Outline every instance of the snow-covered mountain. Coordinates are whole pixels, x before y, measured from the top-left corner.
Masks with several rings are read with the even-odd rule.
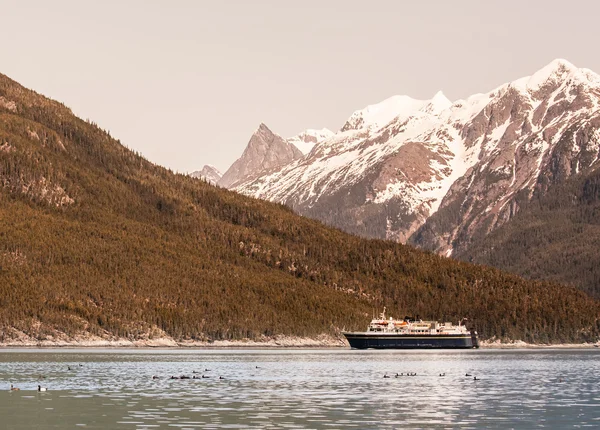
[[[411,243],[449,255],[456,251],[461,251],[510,219],[530,200],[544,195],[550,186],[563,183],[572,175],[598,168],[600,139],[600,76],[586,69],[579,69],[564,60],[556,60],[533,75],[500,87],[483,97],[488,100],[480,111],[466,123],[461,132],[464,148],[476,148],[478,160],[449,189],[437,211],[411,238]]]
[[[233,188],[241,193],[286,204],[298,212],[360,235],[414,243],[448,255],[479,234],[485,234],[510,219],[519,209],[520,202],[529,199],[549,186],[597,163],[600,138],[600,77],[587,69],[579,69],[564,60],[556,60],[531,76],[502,85],[494,90],[451,103],[440,91],[431,100],[416,100],[406,96],[396,96],[353,113],[339,132],[319,142],[303,157],[289,158],[277,168],[238,181]]]
[[[426,110],[431,104],[432,114],[437,109],[443,109],[447,107],[451,104],[441,91],[434,96],[432,100],[415,100],[410,97],[401,95],[391,97],[377,104],[367,106],[366,108],[356,111],[352,114],[341,129],[342,132],[350,130],[367,129],[378,129],[386,125],[397,117],[407,117],[419,110]]]
[[[195,171],[189,174],[191,177],[202,179],[214,185],[218,183],[222,176],[219,170],[215,167],[211,165],[206,165],[199,171]]]

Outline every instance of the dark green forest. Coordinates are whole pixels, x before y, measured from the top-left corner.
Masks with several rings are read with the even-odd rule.
[[[600,169],[594,166],[589,170],[574,176],[564,183],[554,185],[543,196],[535,195],[531,202],[524,202],[524,207],[511,221],[480,240],[473,243],[467,251],[455,256],[463,260],[486,264],[519,274],[530,279],[544,279],[576,286],[595,297],[600,299]]]
[[[76,118],[66,106],[43,97],[0,75],[0,343],[21,332],[41,340],[60,332],[73,336],[84,333],[133,339],[165,333],[177,340],[254,339],[278,334],[304,336],[339,333],[342,329],[365,329],[374,310],[385,306],[394,317],[417,314],[424,318],[455,321],[466,316],[484,340],[492,337],[542,343],[597,340],[600,329],[600,303],[576,288],[545,281],[532,281],[488,267],[452,260],[396,243],[358,238],[297,215],[284,206],[251,199],[152,164],[92,123]]]

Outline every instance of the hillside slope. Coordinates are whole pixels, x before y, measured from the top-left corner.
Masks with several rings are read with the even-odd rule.
[[[484,338],[497,337],[539,342],[595,340],[599,332],[600,304],[576,289],[548,283],[526,281],[495,269],[458,262],[395,243],[361,239],[298,216],[283,206],[245,197],[149,163],[96,126],[76,118],[67,107],[39,95],[0,75],[0,342],[25,334],[36,339],[93,335],[134,339],[166,335],[178,340],[258,338],[278,334],[304,336],[338,333],[340,329],[364,329],[373,309],[385,305],[394,315],[415,314],[447,320],[468,317]]]
[[[600,169],[596,168],[578,175],[566,182],[550,188],[547,194],[534,199],[524,207],[514,219],[473,244],[470,248],[456,255],[456,257],[468,261],[486,264],[516,273],[531,279],[544,279],[574,285],[596,297],[600,297],[600,270],[598,248],[600,241]]]

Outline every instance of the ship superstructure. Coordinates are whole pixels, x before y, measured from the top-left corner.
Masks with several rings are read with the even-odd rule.
[[[450,322],[426,321],[416,318],[415,319],[407,317],[402,320],[397,320],[391,317],[386,319],[385,308],[378,318],[373,318],[366,332],[343,332],[352,348],[361,349],[374,348],[378,349],[393,348],[478,348],[479,344],[476,331],[469,330],[460,320],[457,326]]]

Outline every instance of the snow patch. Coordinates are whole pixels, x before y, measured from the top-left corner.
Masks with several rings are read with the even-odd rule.
[[[297,135],[286,139],[288,143],[293,144],[297,148],[306,156],[312,150],[314,146],[334,136],[335,133],[330,130],[326,128],[319,130],[311,129],[307,129],[303,131]]]
[[[438,115],[445,110],[452,106],[452,102],[444,95],[442,91],[438,91],[434,96],[421,110],[423,112],[435,115]]]
[[[379,103],[367,106],[366,108],[354,112],[347,121],[342,130],[358,129],[369,128],[378,129],[386,125],[398,117],[405,119],[422,109],[426,109],[429,105],[432,111],[441,110],[445,103],[450,103],[440,91],[432,100],[419,100],[403,95],[399,95],[391,97]]]
[[[411,191],[414,191],[414,187],[408,183],[403,181],[395,181],[387,184],[385,189],[377,194],[373,202],[379,204],[384,203],[395,197],[401,198],[407,203],[410,208],[414,207],[418,201],[413,198],[414,193]],[[408,212],[412,214],[412,211]]]

